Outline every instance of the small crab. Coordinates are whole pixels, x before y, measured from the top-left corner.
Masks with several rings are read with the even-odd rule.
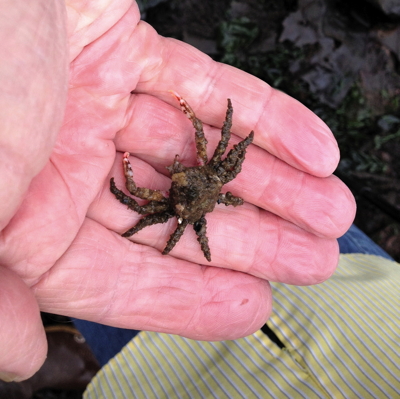
[[[127,189],[133,196],[150,201],[146,204],[141,206],[132,198],[117,188],[112,177],[110,181],[110,190],[122,204],[144,216],[135,226],[121,235],[125,237],[130,237],[145,227],[159,223],[164,223],[174,216],[177,218],[177,227],[170,237],[162,253],[167,254],[171,251],[179,240],[188,224],[192,224],[205,257],[210,263],[211,255],[206,230],[206,223],[205,214],[213,211],[216,204],[231,205],[235,207],[243,204],[243,199],[235,196],[231,192],[224,193],[220,192],[223,185],[234,179],[240,171],[245,157],[247,147],[252,143],[254,135],[253,131],[242,141],[232,148],[225,159],[221,159],[227,148],[231,133],[233,107],[229,98],[225,121],[222,128],[220,140],[210,162],[206,153],[207,140],[204,135],[203,125],[187,102],[178,93],[172,92],[179,102],[182,110],[191,121],[195,129],[195,138],[198,166],[192,167],[186,167],[178,161],[178,155],[176,155],[173,164],[167,168],[171,174],[172,184],[168,195],[160,190],[154,190],[137,187],[133,179],[133,171],[128,158],[130,154],[126,152],[123,157],[123,166]]]

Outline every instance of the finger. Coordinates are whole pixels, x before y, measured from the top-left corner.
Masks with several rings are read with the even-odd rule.
[[[135,26],[140,18],[140,13],[137,4],[131,0],[99,0],[95,2],[90,2],[79,0],[67,0],[66,5],[69,42],[69,48],[70,60],[74,60],[84,47],[97,39],[114,26],[121,17],[130,9],[132,13],[132,25]]]
[[[309,178],[307,174],[282,173],[275,178],[263,170],[264,163],[258,163],[258,183],[262,182],[264,186],[254,190],[253,198],[261,192],[261,201],[254,198],[248,200],[285,218],[312,232],[322,236],[333,237],[340,236],[349,226],[354,215],[355,206],[351,194],[337,179],[329,179],[327,190],[321,189],[322,181]],[[86,84],[85,89],[99,94],[120,92],[134,87],[141,78],[151,80],[151,74],[159,67],[153,62],[160,61],[159,53],[160,39],[152,36],[147,25],[139,25],[132,36],[126,34],[127,21],[132,20],[128,12],[116,27],[85,50],[79,58],[79,65],[85,65],[85,68],[77,68],[78,73],[73,73],[72,79],[75,85]],[[189,148],[188,133],[182,138],[181,132],[185,122],[192,141],[192,128],[182,116],[178,119],[167,108],[162,102],[144,112],[142,119],[136,109],[137,105],[133,97],[132,106],[128,105],[126,118],[128,129],[122,130],[127,136],[135,129],[134,139],[130,138],[131,143],[137,147],[133,149],[137,156],[152,162],[158,170],[171,163],[170,159],[177,153],[176,149],[183,144]],[[221,125],[225,112],[227,92],[221,98],[221,105],[216,108],[207,106],[206,120],[215,125]],[[234,127],[239,125],[238,136],[243,136],[249,133],[251,126],[247,125],[244,129],[240,129],[240,120],[251,120],[254,111],[239,111],[235,105]],[[308,154],[307,158],[311,163],[321,155],[325,159],[332,159],[332,152],[328,144],[326,148],[315,149],[316,155]],[[264,161],[275,170],[282,170],[284,163],[272,162],[275,158],[270,157],[270,162]],[[307,112],[302,106],[294,105],[296,111],[302,111],[315,121],[320,121],[311,113]],[[104,63],[103,55],[105,50],[108,55],[106,69],[93,66]],[[138,43],[143,43],[144,47],[137,48],[131,44],[132,37],[136,37]],[[269,195],[272,199],[270,208],[262,203]],[[150,97],[141,96],[140,100],[146,103],[153,101]],[[306,139],[310,132],[295,132]],[[284,122],[287,118],[284,114],[289,110],[281,111],[280,117]],[[294,104],[291,99],[284,97],[282,103]],[[122,151],[131,151],[130,146],[120,145]],[[187,55],[193,54],[198,57],[197,51],[187,49]],[[320,171],[325,170],[316,161],[315,167]],[[158,159],[163,161],[159,168],[154,164]],[[290,208],[284,206],[288,199],[292,201]],[[255,179],[250,177],[245,183],[254,182]],[[113,67],[113,74],[104,73]],[[305,121],[301,114],[296,120]],[[136,59],[133,67],[129,59]],[[327,132],[328,142],[333,137]],[[175,101],[167,94],[168,101]],[[246,171],[248,161],[243,164]],[[163,95],[154,90],[153,94]],[[313,144],[304,146],[311,149]],[[147,136],[145,132],[150,132],[152,136]],[[242,97],[237,99],[239,106]],[[245,172],[237,178],[242,179]],[[141,121],[137,125],[132,121]],[[172,122],[178,129],[173,129]],[[190,152],[179,152],[180,155]],[[238,196],[243,192],[236,192]]]
[[[136,40],[140,37],[142,43],[152,42],[152,46],[147,50],[150,61],[145,64],[137,87],[137,91],[156,95],[169,102],[174,103],[165,92],[172,89],[178,91],[189,103],[201,120],[212,125],[220,124],[221,116],[225,114],[226,98],[230,98],[242,112],[237,115],[233,131],[242,137],[251,130],[255,131],[255,143],[294,167],[317,176],[328,176],[334,171],[339,160],[339,151],[334,137],[324,122],[299,102],[279,91],[272,89],[269,85],[255,77],[237,69],[223,64],[216,63],[203,53],[184,43],[172,39],[158,38],[151,27],[142,22],[135,31],[132,40]]]
[[[120,327],[163,332],[177,334],[194,339],[210,340],[233,339],[251,334],[263,324],[271,312],[271,292],[267,282],[246,274],[218,268],[200,266],[168,256],[163,256],[153,248],[133,243],[104,228],[94,221],[87,219],[71,247],[42,280],[35,285],[34,290],[43,310]],[[58,300],[54,302],[54,292],[58,293]]]
[[[0,378],[9,381],[13,380],[16,381],[29,378],[32,375],[40,368],[46,358],[47,350],[47,346],[46,337],[40,316],[39,308],[35,298],[31,291],[17,275],[5,268],[0,266],[0,316],[1,320],[0,327]]]
[[[345,233],[353,221],[356,208],[354,198],[349,190],[340,180],[333,176],[322,179],[296,169],[268,153],[257,146],[251,145],[248,149],[241,173],[231,182],[222,188],[226,191],[230,191],[251,203],[282,217],[310,232],[324,237],[337,238]],[[194,138],[194,130],[190,122],[180,111],[151,96],[137,94],[130,103],[129,118],[125,127],[117,135],[115,143],[118,150],[127,151],[148,162],[160,173],[167,174],[166,166],[171,164],[175,155],[178,154],[180,162],[186,166],[195,166],[196,154]],[[207,142],[208,157],[211,157],[221,136],[220,129],[204,126]],[[233,135],[230,141],[231,146],[240,140],[238,136]],[[236,115],[241,110],[234,108],[233,126],[236,121]],[[142,179],[141,183],[145,188],[149,183]],[[119,166],[116,173],[122,173]]]
[[[338,261],[338,248],[336,240],[318,237],[283,219],[249,204],[234,208],[221,205],[216,206],[213,212],[207,214],[207,233],[211,250],[212,264],[248,273],[268,280],[300,285],[320,283],[333,273]],[[109,229],[121,234],[135,225],[141,217],[116,200],[110,192],[107,184],[89,210],[88,216]],[[131,237],[131,241],[156,248],[161,253],[170,235],[176,227],[176,217],[167,223],[150,226]],[[197,241],[195,232],[190,226],[170,254],[176,257],[197,263],[207,263]],[[149,188],[157,187],[164,191],[170,183],[168,177],[155,173],[148,164],[131,157],[132,166],[139,187],[144,180],[150,182]],[[124,185],[124,177],[120,174],[115,173],[115,184],[122,189]]]
[[[184,43],[158,36],[155,30],[144,22],[136,23],[134,12],[128,12],[107,34],[86,48],[79,58],[79,65],[85,65],[85,68],[77,68],[72,77],[75,83],[90,82],[91,88],[102,92],[106,89],[118,89],[118,93],[128,89],[153,95],[177,107],[168,90],[175,90],[187,100],[203,123],[219,126],[226,112],[226,99],[230,98],[241,112],[237,114],[233,132],[243,138],[250,130],[255,130],[255,143],[294,167],[316,176],[328,176],[335,170],[339,159],[339,152],[335,139],[327,126],[313,113],[300,103],[281,92],[274,90],[264,82],[240,70],[215,62],[203,53]],[[105,68],[91,68],[87,66],[103,64]],[[104,53],[108,61],[104,64]]]
[[[41,169],[47,161],[62,121],[66,95],[67,70],[66,41],[63,6],[60,2],[34,1],[28,8],[25,1],[1,1],[0,10],[0,40],[1,44],[0,57],[2,61],[0,69],[1,92],[0,97],[0,199],[2,210],[0,220],[0,230],[6,225],[19,205],[31,180]],[[21,156],[28,149],[29,156]]]

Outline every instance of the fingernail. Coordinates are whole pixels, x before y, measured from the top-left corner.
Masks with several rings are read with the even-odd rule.
[[[23,380],[24,379],[17,375],[12,373],[2,372],[0,370],[0,380],[2,380],[5,382],[18,382]]]

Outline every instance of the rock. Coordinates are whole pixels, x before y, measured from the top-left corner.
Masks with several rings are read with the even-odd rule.
[[[398,57],[400,46],[400,27],[394,27],[389,31],[360,29],[360,25],[354,27],[354,19],[356,15],[349,16],[340,12],[330,0],[299,0],[299,9],[291,14],[283,21],[283,29],[279,41],[291,41],[298,47],[307,48],[307,57],[300,62],[296,61],[290,66],[290,71],[308,83],[310,90],[315,94],[321,102],[334,108],[338,107],[349,91],[357,83],[367,101],[367,105],[375,116],[383,113],[393,97],[397,96],[400,91],[400,77],[396,72],[396,65],[392,57],[393,53]]]
[[[397,0],[367,0],[371,3],[377,6],[386,14],[390,16],[400,16],[400,2]]]
[[[387,47],[396,55],[398,61],[399,59],[400,61],[400,26],[397,26],[397,27],[393,29],[388,31],[380,30],[377,31],[376,34],[378,40]]]

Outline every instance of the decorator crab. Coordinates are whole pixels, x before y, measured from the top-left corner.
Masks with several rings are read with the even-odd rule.
[[[171,251],[179,240],[188,224],[192,224],[205,257],[208,261],[212,260],[206,232],[206,213],[213,212],[216,203],[237,206],[243,204],[243,199],[235,196],[229,192],[225,193],[220,192],[223,185],[234,179],[241,170],[242,164],[245,158],[247,148],[253,140],[254,134],[253,130],[246,138],[231,149],[225,159],[221,159],[227,148],[231,133],[233,107],[229,98],[225,121],[222,128],[220,140],[210,161],[206,153],[207,140],[204,135],[203,125],[189,105],[178,93],[172,92],[179,102],[182,110],[191,121],[195,129],[195,138],[198,166],[192,167],[186,167],[178,161],[178,155],[176,155],[173,164],[167,168],[171,174],[172,183],[168,196],[160,190],[154,190],[137,187],[133,179],[133,171],[128,158],[130,153],[125,153],[123,157],[123,165],[127,189],[133,196],[150,201],[144,205],[140,205],[132,198],[117,188],[112,177],[110,181],[110,190],[122,204],[144,216],[136,225],[124,233],[122,237],[130,237],[145,227],[159,223],[164,223],[174,216],[177,218],[177,227],[170,237],[162,253],[167,254]]]

